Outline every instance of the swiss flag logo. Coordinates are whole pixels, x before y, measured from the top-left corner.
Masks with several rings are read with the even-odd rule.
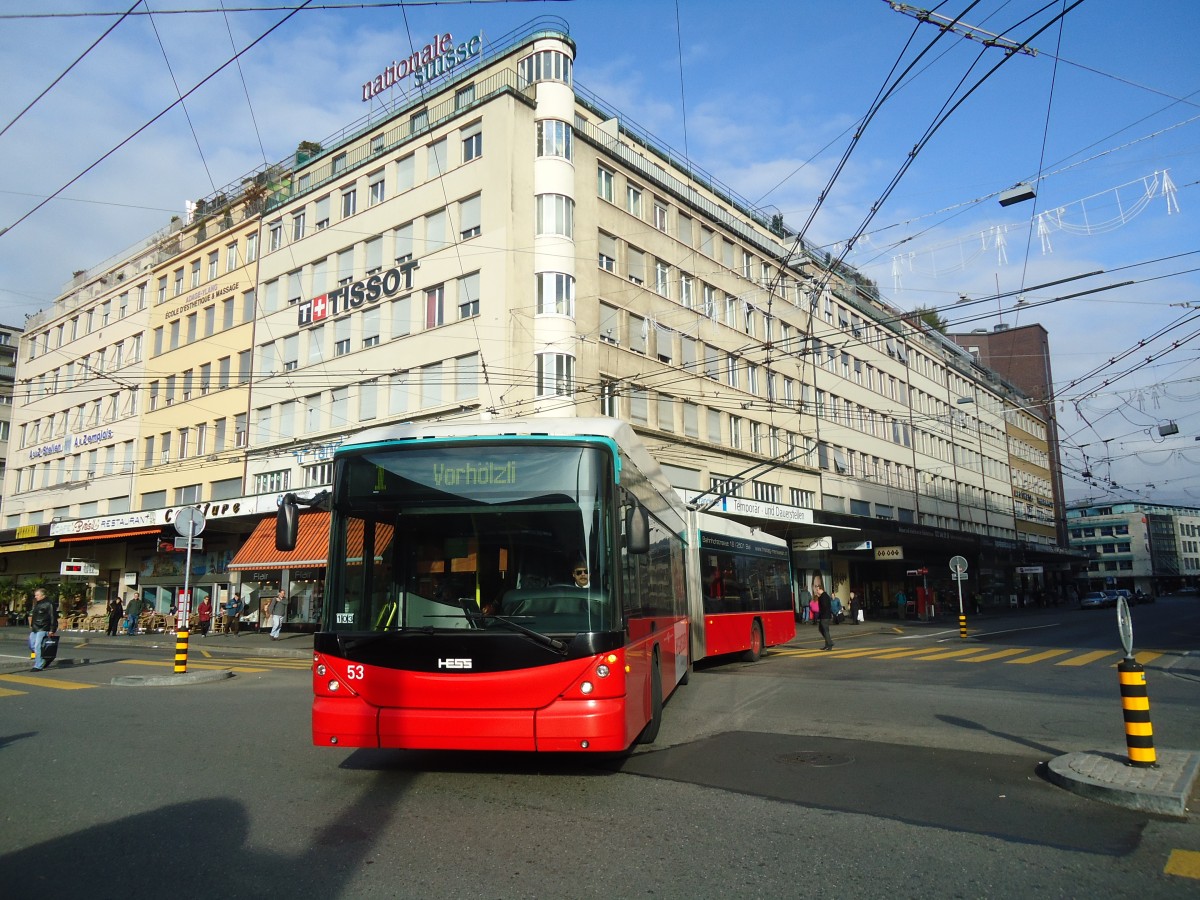
[[[312,320],[317,321],[325,319],[328,313],[328,307],[327,294],[322,294],[312,299]]]

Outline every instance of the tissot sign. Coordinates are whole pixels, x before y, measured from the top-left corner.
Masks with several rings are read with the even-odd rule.
[[[412,288],[412,270],[419,266],[413,261],[381,273],[377,273],[298,304],[298,325],[302,327],[317,324],[336,317],[345,312],[378,302],[382,298],[391,296],[402,290]]]
[[[419,87],[481,54],[483,45],[483,32],[455,46],[452,33],[437,35],[421,50],[404,59],[393,61],[379,74],[362,86],[362,99],[365,103],[381,92],[394,86],[407,77],[412,76],[414,87]]]

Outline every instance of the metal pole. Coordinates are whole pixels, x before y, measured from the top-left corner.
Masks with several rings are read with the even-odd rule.
[[[187,670],[187,659],[190,622],[190,574],[192,555],[192,548],[195,537],[196,521],[194,516],[188,519],[188,534],[185,565],[185,579],[183,596],[177,610],[177,629],[174,668],[174,674],[184,674]]]
[[[963,573],[956,573],[956,579],[958,598],[960,639],[966,640],[967,636],[967,631],[966,618],[963,607],[962,586],[962,577]]]

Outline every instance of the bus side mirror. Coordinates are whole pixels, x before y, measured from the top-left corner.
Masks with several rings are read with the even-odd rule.
[[[275,542],[277,551],[290,551],[295,549],[298,529],[298,507],[296,495],[292,493],[283,494],[277,509]]]
[[[649,526],[647,513],[639,503],[628,509],[626,516],[626,546],[629,553],[639,555],[649,553]]]

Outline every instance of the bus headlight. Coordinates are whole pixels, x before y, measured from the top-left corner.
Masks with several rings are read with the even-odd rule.
[[[327,685],[327,690],[331,692],[337,692],[340,688],[340,684],[337,679],[330,679]]]
[[[318,676],[322,676],[326,675],[327,671],[325,664],[321,664],[316,667],[316,673]]]
[[[594,687],[590,681],[586,681],[580,684],[580,689],[583,694],[587,695],[593,692]]]
[[[610,670],[608,666],[601,663],[596,669],[596,673],[598,677],[602,678],[606,678],[610,674]]]

